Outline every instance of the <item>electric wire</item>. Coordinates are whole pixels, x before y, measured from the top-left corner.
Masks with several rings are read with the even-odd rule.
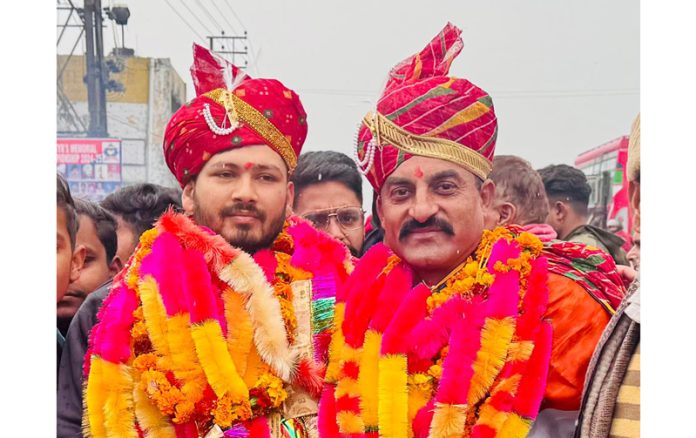
[[[230,4],[228,0],[224,0],[230,10],[234,16],[241,26],[243,30],[246,30],[246,27],[242,22]]]
[[[165,2],[170,8],[184,23],[198,38],[200,42],[205,42],[205,38],[204,38],[187,22],[184,18],[173,6],[169,1],[170,0],[164,0]]]
[[[233,34],[236,34],[237,32],[235,28],[227,18],[226,14],[224,14],[214,1],[216,0],[211,0],[211,3],[232,31]]]
[[[208,18],[217,28],[220,32],[224,33],[224,27],[221,25],[219,23],[214,17],[207,9],[202,3],[200,0],[196,0],[196,2],[203,12]]]
[[[180,2],[187,10],[191,15],[204,29],[208,34],[213,35],[213,31],[212,33],[209,28],[203,23],[193,11],[186,3],[184,0],[179,0]]]

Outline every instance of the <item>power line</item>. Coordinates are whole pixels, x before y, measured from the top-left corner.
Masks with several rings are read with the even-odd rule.
[[[210,34],[214,33],[212,32],[208,28],[194,13],[189,7],[184,0],[179,0],[182,5],[186,8],[194,19],[199,22],[204,29]]]
[[[230,4],[228,0],[224,0],[233,15],[240,24],[242,28],[242,29],[246,30],[246,27],[242,22]]]
[[[231,21],[227,20],[226,14],[223,13],[217,5],[216,6],[215,0],[211,0],[211,3],[223,19],[235,35],[237,32],[235,28],[230,22]]]
[[[169,0],[164,0],[170,8],[184,23],[198,38],[200,42],[205,42],[205,38],[204,38],[187,22],[184,18],[169,2]]]
[[[220,25],[210,13],[200,0],[196,0],[196,2],[204,13],[223,34],[224,34],[224,27]]]

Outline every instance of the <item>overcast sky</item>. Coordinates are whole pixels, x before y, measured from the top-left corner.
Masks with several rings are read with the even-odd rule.
[[[299,94],[308,114],[309,134],[303,150],[333,149],[351,154],[357,124],[378,98],[389,69],[402,59],[421,50],[449,20],[463,30],[464,49],[452,65],[451,74],[468,79],[491,94],[500,125],[496,153],[520,155],[537,167],[555,163],[572,163],[578,154],[629,132],[631,122],[639,110],[639,2],[632,0],[598,1],[511,0],[488,2],[463,0],[419,2],[408,0],[353,1],[259,0],[241,2],[233,0],[152,0],[126,2],[132,14],[126,29],[126,47],[136,48],[136,56],[169,58],[180,75],[187,80],[189,98],[194,97],[189,72],[192,42],[207,43],[199,38],[218,34],[221,26],[227,35],[248,31],[250,76],[277,78]],[[114,34],[110,24],[105,31],[106,53],[120,37],[120,28]],[[174,11],[182,15],[187,24]]]

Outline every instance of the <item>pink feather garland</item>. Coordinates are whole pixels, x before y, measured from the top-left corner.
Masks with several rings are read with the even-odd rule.
[[[442,366],[443,371],[436,395],[436,402],[447,404],[467,404],[467,398],[472,377],[474,372],[473,365],[481,345],[481,332],[485,318],[482,312],[472,312],[458,322],[452,327],[449,345],[449,350]],[[453,301],[461,298],[454,298]]]
[[[186,283],[189,289],[189,308],[191,323],[193,324],[200,323],[206,320],[213,319],[222,325],[221,321],[225,319],[221,313],[217,303],[215,291],[212,285],[210,273],[201,254],[193,250],[186,250],[184,253],[184,263],[186,267]]]
[[[369,325],[369,327],[381,333],[384,331],[394,315],[398,307],[411,288],[413,280],[411,272],[403,263],[398,263],[387,276],[378,297],[377,309]]]
[[[543,322],[535,341],[535,347],[519,386],[517,394],[514,403],[514,410],[522,416],[533,419],[537,416],[543,397],[546,385],[545,384],[548,374],[552,343],[552,326],[547,322]]]
[[[255,253],[253,256],[254,261],[261,267],[264,273],[269,284],[273,284],[275,278],[275,274],[277,266],[277,260],[274,253],[270,250],[264,249]]]
[[[326,233],[318,231],[305,221],[296,223],[298,224],[287,229],[295,243],[295,250],[293,253],[291,261],[292,265],[305,270],[311,272],[315,275],[330,275],[335,273],[336,267],[335,260],[349,260],[349,254],[346,247],[338,240]]]
[[[97,355],[110,362],[117,363],[125,363],[130,356],[130,330],[134,322],[133,312],[137,309],[138,302],[136,294],[123,285],[119,285],[110,292],[109,306],[101,314],[103,321],[98,324],[99,328],[93,339],[92,353]]]
[[[165,232],[159,235],[152,244],[152,251],[143,258],[139,271],[139,280],[149,275],[153,277],[158,285],[158,289],[168,316],[186,312],[188,307],[187,298],[183,289],[185,265],[183,263],[183,249],[173,234]]]
[[[416,324],[425,317],[427,308],[426,301],[431,294],[431,290],[421,282],[415,287],[405,296],[393,318],[385,330],[382,342],[381,355],[406,353],[409,348],[411,340],[409,334]]]
[[[336,409],[335,390],[335,384],[325,383],[319,405],[318,416],[318,422],[319,436],[322,438],[339,438],[339,430],[336,418],[337,413]]]
[[[168,211],[161,216],[156,225],[156,227],[162,231],[170,232],[175,235],[184,248],[197,250],[205,255],[207,264],[212,272],[218,272],[227,265],[242,251],[233,247],[221,236],[214,233],[209,229],[197,225],[187,216],[172,211]]]

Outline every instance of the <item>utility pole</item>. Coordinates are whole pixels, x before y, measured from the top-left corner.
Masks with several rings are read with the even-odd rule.
[[[209,49],[213,52],[224,55],[231,55],[231,62],[238,67],[245,68],[248,66],[248,62],[247,58],[248,54],[248,47],[246,46],[247,38],[247,32],[245,29],[243,36],[226,36],[223,31],[221,36],[208,36],[209,44]],[[243,55],[243,63],[237,64],[235,55]],[[244,43],[243,49],[238,49],[235,43]]]
[[[86,78],[87,82],[89,122],[88,135],[96,137],[108,137],[106,113],[106,97],[103,64],[102,11],[101,6],[101,0],[84,0],[84,24],[86,43],[86,63],[87,73]]]

